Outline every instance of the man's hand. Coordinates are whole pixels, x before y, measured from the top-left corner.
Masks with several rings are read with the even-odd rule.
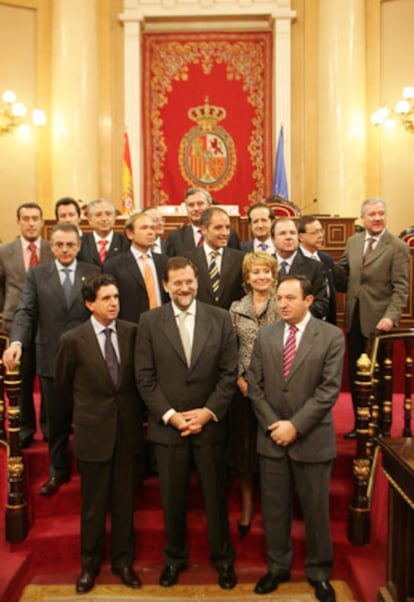
[[[393,326],[393,322],[388,318],[383,318],[376,324],[376,329],[383,332],[388,332],[392,330]]]
[[[296,438],[298,433],[295,427],[290,421],[286,420],[281,420],[269,425],[268,429],[270,433],[270,436],[274,443],[281,446],[286,446],[292,443]]]
[[[20,361],[22,353],[22,346],[18,343],[13,343],[3,352],[3,362],[6,370],[14,370],[18,362]]]
[[[207,409],[203,408],[198,408],[181,413],[182,415],[187,422],[187,428],[189,432],[185,431],[181,433],[183,437],[187,434],[196,434],[200,433],[205,424],[206,424],[212,419],[212,415]]]

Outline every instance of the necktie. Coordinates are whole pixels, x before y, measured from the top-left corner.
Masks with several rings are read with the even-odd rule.
[[[288,262],[282,260],[278,275],[278,280],[280,281],[283,277],[287,275],[288,271],[287,272]]]
[[[200,229],[197,231],[200,235],[200,237],[198,241],[197,246],[198,248],[203,246],[204,242],[204,235],[203,235],[201,230]]]
[[[31,242],[28,246],[29,252],[30,250],[29,268],[39,265],[39,261],[37,253],[37,248],[35,244]]]
[[[267,252],[266,251],[268,248],[268,244],[263,242],[259,244],[259,246],[263,252]]]
[[[219,288],[220,282],[220,277],[216,261],[218,253],[217,251],[212,251],[210,254],[210,262],[208,267],[211,285],[212,290],[216,301],[219,299],[217,293]]]
[[[179,331],[185,354],[187,365],[190,366],[191,362],[191,343],[190,336],[185,324],[185,320],[188,314],[185,312],[181,312],[178,316]]]
[[[99,249],[99,251],[98,251],[100,263],[103,264],[107,253],[107,250],[108,240],[104,239],[102,239],[98,241]]]
[[[65,275],[62,284],[63,289],[66,301],[67,307],[69,307],[71,299],[72,293],[72,284],[70,276],[71,270],[66,267],[62,269],[62,271]]]
[[[284,379],[287,380],[289,373],[293,363],[296,351],[296,333],[298,329],[296,326],[292,325],[289,328],[289,334],[283,349],[283,369]]]
[[[118,385],[119,369],[118,358],[117,358],[115,350],[111,340],[111,329],[108,328],[104,330],[105,338],[105,348],[104,346],[105,354],[105,360],[114,385]]]
[[[374,244],[376,240],[373,236],[368,239],[368,243],[365,250],[364,257],[364,263],[368,257],[372,252],[374,249]]]
[[[145,254],[142,255],[143,265],[143,276],[148,298],[149,304],[149,309],[152,309],[158,306],[154,276],[153,272],[148,262],[148,256]]]

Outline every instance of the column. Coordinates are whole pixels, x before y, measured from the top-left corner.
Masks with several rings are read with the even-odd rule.
[[[318,122],[318,206],[321,213],[334,213],[343,216],[358,216],[361,203],[366,195],[366,95],[365,64],[365,0],[319,0],[319,26],[318,105],[319,109]]]
[[[97,197],[99,193],[98,160],[98,73],[96,0],[53,0],[52,7],[53,18],[52,25],[52,83],[52,193],[54,201],[63,196],[73,196],[87,202]]]

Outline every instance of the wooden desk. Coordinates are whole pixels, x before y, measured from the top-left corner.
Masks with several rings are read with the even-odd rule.
[[[383,602],[414,602],[414,438],[406,438],[386,438],[378,440],[383,456],[383,470],[389,482],[388,555],[387,562],[387,584],[378,593],[378,601]]]

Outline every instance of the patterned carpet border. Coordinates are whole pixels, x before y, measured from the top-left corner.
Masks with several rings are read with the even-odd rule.
[[[177,585],[167,590],[158,586],[144,586],[139,590],[131,591],[121,585],[98,585],[88,594],[80,596],[75,593],[74,585],[29,585],[25,587],[20,602],[81,602],[143,602],[240,602],[258,602],[259,597],[252,593],[253,584],[241,584],[231,591],[223,591],[216,585]],[[266,602],[315,602],[316,598],[313,589],[307,582],[292,582],[280,585],[277,591],[266,596]],[[355,602],[349,588],[344,581],[332,581],[337,597],[337,602]]]

